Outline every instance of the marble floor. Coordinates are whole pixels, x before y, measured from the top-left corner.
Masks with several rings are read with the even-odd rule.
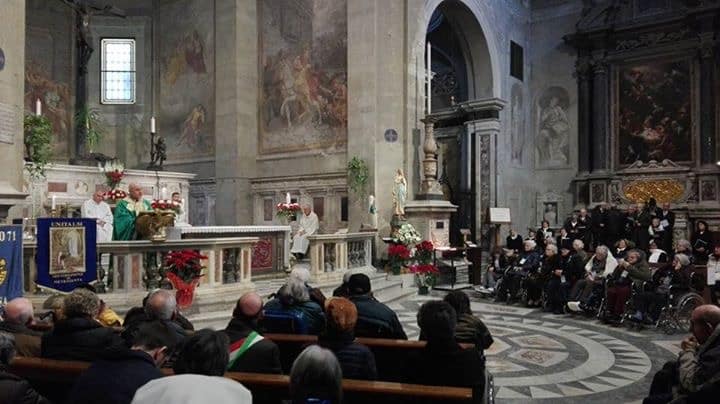
[[[494,376],[497,389],[497,403],[532,403],[536,402],[569,403],[640,403],[647,393],[654,373],[667,361],[675,359],[683,334],[667,335],[654,328],[631,332],[622,327],[614,327],[581,317],[543,313],[539,310],[498,304],[470,292],[472,311],[481,317],[491,331],[495,342],[486,353],[488,366]],[[416,296],[389,304],[396,311],[410,339],[417,339],[419,332],[416,322],[417,309],[424,301],[441,298],[444,294],[433,292],[433,296]]]

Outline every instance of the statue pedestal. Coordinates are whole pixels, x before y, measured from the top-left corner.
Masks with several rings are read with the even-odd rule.
[[[442,200],[415,200],[408,203],[405,208],[405,215],[406,219],[420,234],[424,240],[430,240],[437,247],[449,246],[450,217],[452,213],[456,212],[457,206],[452,204],[448,201]]]

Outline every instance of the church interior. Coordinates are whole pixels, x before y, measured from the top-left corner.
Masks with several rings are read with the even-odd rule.
[[[0,154],[6,163],[0,175],[0,403],[190,403],[208,401],[254,403],[459,403],[709,403],[720,393],[720,157],[720,0],[0,0]]]

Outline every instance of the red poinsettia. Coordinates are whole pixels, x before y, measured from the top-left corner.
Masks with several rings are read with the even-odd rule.
[[[414,273],[417,279],[418,285],[424,287],[430,287],[434,286],[436,279],[440,272],[437,267],[433,264],[418,264],[410,266],[410,273]]]
[[[434,250],[434,246],[432,242],[427,240],[425,240],[415,246],[416,252],[415,256],[419,264],[429,264],[432,260],[432,255]]]
[[[388,256],[393,257],[399,259],[406,260],[410,258],[411,252],[409,248],[403,244],[391,244],[388,248]]]
[[[107,185],[111,187],[111,188],[115,188],[118,184],[120,184],[125,174],[124,170],[120,170],[116,169],[112,171],[107,171],[105,172],[106,180]]]
[[[194,250],[181,250],[179,251],[173,251],[167,254],[165,258],[165,263],[166,275],[170,278],[169,274],[173,274],[181,279],[185,282],[189,282],[202,276],[202,270],[205,268],[200,261],[209,257],[205,256]]]

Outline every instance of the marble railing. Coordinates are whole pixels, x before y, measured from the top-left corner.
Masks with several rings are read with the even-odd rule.
[[[376,232],[363,232],[361,233],[350,233],[324,234],[308,236],[310,244],[309,248],[310,266],[311,275],[315,281],[320,281],[330,277],[330,274],[344,273],[348,270],[372,268],[372,247]]]
[[[232,283],[239,283],[252,288],[252,246],[260,240],[256,237],[229,237],[227,238],[214,238],[171,240],[163,242],[139,241],[114,241],[97,244],[99,278],[98,289],[116,293],[127,293],[147,290],[159,287],[161,282],[160,267],[163,255],[170,251],[189,249],[199,251],[208,257],[203,263],[206,267],[199,283],[211,286],[223,285],[224,272],[231,271],[236,275]],[[34,259],[37,247],[34,241],[24,242],[25,282],[25,291],[31,294],[37,290],[35,283],[37,272],[36,264]],[[107,268],[103,268],[107,256],[112,257],[112,269],[109,277]],[[231,261],[227,258],[230,251],[235,255]]]

